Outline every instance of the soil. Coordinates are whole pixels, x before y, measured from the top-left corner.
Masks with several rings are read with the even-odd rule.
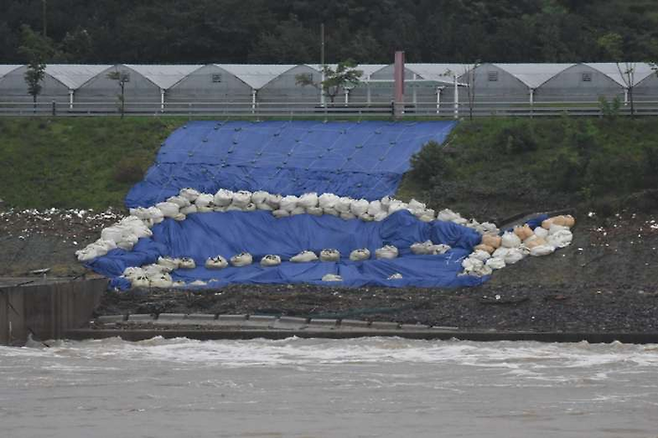
[[[406,289],[321,287],[308,285],[236,285],[214,290],[195,291],[135,289],[127,292],[108,292],[97,310],[98,315],[133,313],[188,313],[280,315],[325,318],[364,319],[456,327],[461,329],[534,331],[658,333],[658,215],[628,211],[605,218],[581,210],[577,215],[573,245],[547,257],[526,259],[515,265],[495,273],[490,281],[479,287],[463,289]],[[85,270],[75,259],[74,252],[99,237],[101,229],[120,219],[120,213],[111,210],[106,212],[51,210],[47,212],[25,211],[0,211],[0,276],[21,276],[38,269],[51,268],[49,275],[74,277],[84,274]]]

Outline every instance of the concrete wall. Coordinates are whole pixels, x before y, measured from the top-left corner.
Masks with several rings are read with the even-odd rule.
[[[107,288],[107,279],[95,279],[37,285],[0,288],[0,345],[21,345],[26,341],[29,334],[33,332],[34,337],[41,340],[60,338],[65,330],[83,327],[89,320],[93,311],[98,305],[103,294]]]

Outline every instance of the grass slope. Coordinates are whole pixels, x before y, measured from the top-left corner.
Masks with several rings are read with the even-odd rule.
[[[21,208],[85,208],[104,209],[110,206],[121,207],[127,190],[143,177],[143,173],[152,162],[161,143],[175,128],[185,123],[185,119],[171,118],[128,118],[122,121],[118,118],[98,118],[73,118],[37,119],[28,118],[0,119],[0,197],[10,206]]]

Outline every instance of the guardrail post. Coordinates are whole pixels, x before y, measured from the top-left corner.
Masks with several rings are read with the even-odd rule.
[[[55,117],[57,113],[56,108],[56,102],[54,99],[52,102],[52,116]]]

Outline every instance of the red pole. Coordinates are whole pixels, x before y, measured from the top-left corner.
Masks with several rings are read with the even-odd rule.
[[[394,78],[395,82],[394,99],[394,107],[395,117],[398,118],[402,116],[404,112],[404,91],[405,87],[404,85],[405,77],[404,79],[405,63],[405,51],[396,51],[395,56],[395,61]]]

